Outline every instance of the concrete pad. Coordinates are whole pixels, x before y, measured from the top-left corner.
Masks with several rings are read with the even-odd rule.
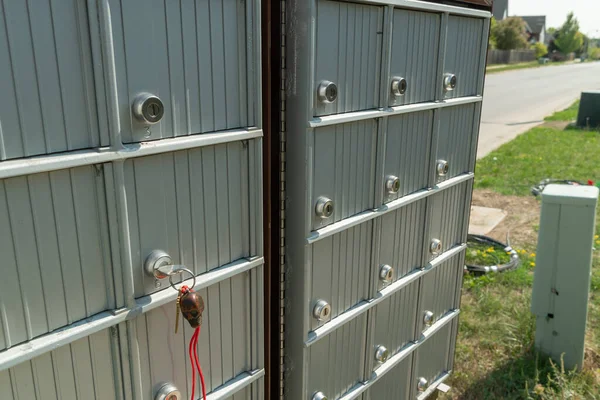
[[[507,213],[500,209],[475,206],[471,206],[471,213],[468,233],[473,234],[486,235],[490,232],[506,217]]]

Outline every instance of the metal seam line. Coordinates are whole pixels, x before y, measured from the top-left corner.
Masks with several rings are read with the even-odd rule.
[[[85,337],[125,321],[130,320],[142,314],[175,300],[177,296],[177,291],[166,289],[137,299],[133,308],[126,307],[115,310],[104,311],[91,317],[77,322],[0,352],[0,372],[37,356],[71,343],[78,339]],[[225,280],[231,277],[263,265],[264,257],[257,257],[252,259],[241,259],[198,276],[194,290],[197,291]],[[192,279],[183,282],[191,285]]]
[[[308,128],[315,128],[332,125],[369,119],[379,118],[434,109],[438,109],[467,104],[482,102],[483,100],[482,96],[470,96],[465,97],[432,102],[428,102],[390,107],[369,110],[365,110],[333,115],[320,117],[316,117],[308,121]]]
[[[263,136],[263,130],[250,128],[182,137],[172,138],[133,144],[121,144],[121,146],[114,146],[80,150],[6,161],[0,162],[0,179],[70,168],[87,165],[126,160],[132,158],[161,154],[167,152],[183,150],[258,138]]]
[[[375,370],[372,374],[372,378],[365,382],[357,384],[356,386],[338,400],[351,400],[356,399],[401,362],[408,356],[412,354],[435,333],[458,317],[460,310],[455,310],[444,317],[434,324],[419,340],[408,345]],[[441,383],[440,378],[430,385],[430,388],[434,388],[432,391]],[[446,373],[449,375],[449,371]]]
[[[430,262],[422,269],[415,270],[404,277],[379,291],[374,298],[362,301],[329,322],[318,328],[308,333],[308,337],[305,343],[305,347],[309,347],[347,323],[355,319],[380,303],[384,301],[411,283],[434,270],[438,266],[444,262],[458,255],[468,247],[464,243],[455,246]]]
[[[486,11],[439,4],[429,3],[417,0],[363,0],[364,3],[371,4],[390,5],[417,10],[439,12],[445,12],[456,15],[473,16],[483,18],[491,18],[491,12]],[[341,0],[344,1],[352,1],[350,0]]]
[[[306,239],[306,244],[312,244],[318,241],[347,229],[388,213],[401,208],[419,200],[426,198],[456,185],[474,179],[474,173],[466,173],[439,183],[433,188],[427,188],[408,195],[381,206],[376,209],[367,210],[348,218],[311,232]]]

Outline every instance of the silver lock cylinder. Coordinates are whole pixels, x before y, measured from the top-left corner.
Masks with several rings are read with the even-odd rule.
[[[319,321],[326,321],[330,318],[331,314],[331,307],[329,303],[327,301],[323,300],[318,300],[315,305],[313,309],[313,317]]]
[[[378,345],[376,348],[375,355],[375,360],[379,363],[384,363],[388,360],[389,356],[389,351],[386,347],[382,345]]]
[[[407,88],[407,82],[405,78],[399,77],[394,77],[392,80],[391,88],[393,96],[395,97],[399,97],[403,96],[406,92]]]
[[[155,395],[154,400],[183,400],[180,391],[171,383],[166,383],[160,386]]]
[[[427,389],[428,385],[428,381],[426,378],[422,377],[421,377],[418,379],[417,388],[419,392],[423,392]]]
[[[430,311],[426,311],[424,314],[423,319],[424,324],[426,327],[430,327],[433,324],[434,320],[434,313]]]
[[[442,249],[442,244],[441,240],[435,238],[431,240],[430,245],[430,252],[435,255],[441,253]]]
[[[132,112],[138,121],[146,125],[150,125],[158,123],[164,117],[164,105],[158,96],[148,93],[142,93],[137,95],[132,104]]]
[[[449,171],[449,163],[445,160],[437,160],[436,165],[436,171],[438,176],[442,177],[447,175]]]
[[[324,395],[323,392],[319,392],[321,391],[314,393],[311,400],[328,400],[327,396]]]
[[[334,204],[332,200],[323,196],[318,198],[316,203],[315,210],[317,216],[324,219],[331,217],[334,211]]]
[[[393,175],[390,175],[386,177],[386,189],[389,194],[397,194],[400,188],[400,183],[399,178]]]
[[[336,101],[338,96],[338,89],[336,84],[330,81],[322,81],[319,85],[317,91],[319,101],[323,103],[328,104],[332,103]]]
[[[390,283],[393,279],[394,269],[389,265],[385,264],[380,267],[379,273],[379,277],[381,281],[385,284],[386,284]]]
[[[448,73],[444,75],[443,86],[444,84],[444,90],[448,92],[452,91],[456,88],[457,84],[457,79],[456,75],[449,73]]]

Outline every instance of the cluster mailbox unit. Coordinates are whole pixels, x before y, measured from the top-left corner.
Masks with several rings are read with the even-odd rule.
[[[4,0],[0,8],[0,283],[0,399],[180,400],[190,397],[191,385],[188,344],[193,332],[189,325],[175,333],[177,286],[183,280],[203,297],[205,306],[198,350],[210,399],[258,400],[280,397],[292,400],[423,398],[434,392],[452,370],[468,216],[481,106],[490,8],[485,0],[450,1],[453,5],[414,0],[367,0],[360,2],[321,0]],[[281,37],[282,66],[263,62],[278,50],[263,47],[274,36]],[[279,187],[264,179],[274,154],[281,163]],[[272,217],[269,190],[285,190],[279,217]],[[282,272],[281,299],[271,301],[272,284]],[[263,83],[277,81],[282,74],[280,99]],[[281,229],[279,244],[264,245],[273,229]],[[279,116],[281,124],[263,125],[267,115]],[[274,17],[270,10],[281,11],[277,25],[263,21]],[[272,362],[280,354],[283,364]]]
[[[479,126],[490,15],[488,11],[408,0],[373,0],[358,2],[327,0],[294,0],[286,2],[287,15],[286,64],[286,278],[285,371],[284,398],[292,400],[359,399],[387,400],[427,398],[452,371],[477,141]]]

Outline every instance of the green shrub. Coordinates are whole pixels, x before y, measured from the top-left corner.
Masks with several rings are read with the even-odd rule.
[[[548,48],[543,43],[539,42],[537,42],[531,46],[531,49],[535,51],[536,57],[536,58],[540,58],[548,54]]]

